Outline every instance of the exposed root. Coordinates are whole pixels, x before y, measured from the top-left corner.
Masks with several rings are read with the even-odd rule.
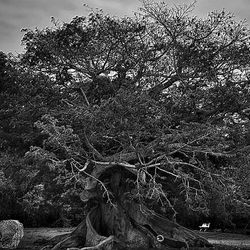
[[[51,239],[50,238],[49,244],[42,248],[41,250],[65,250],[69,248],[76,247],[81,247],[85,245],[86,237],[86,233],[87,229],[86,224],[86,220],[83,220],[78,226],[78,227],[69,234],[67,234],[56,236]]]
[[[109,237],[105,239],[95,246],[92,246],[80,248],[69,248],[66,250],[99,250],[103,249],[108,250],[112,250],[114,241],[114,236],[109,236]]]

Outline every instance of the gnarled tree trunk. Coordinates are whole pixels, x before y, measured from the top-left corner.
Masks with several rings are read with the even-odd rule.
[[[186,249],[190,247],[207,247],[211,246],[206,239],[201,237],[192,231],[150,210],[143,204],[131,196],[132,190],[128,190],[125,177],[127,173],[118,168],[106,168],[103,172],[98,174],[99,179],[105,183],[109,178],[109,189],[112,190],[112,197],[107,198],[103,198],[103,193],[101,194],[94,182],[86,188],[82,195],[82,199],[87,200],[92,206],[86,217],[82,222],[72,233],[62,236],[57,236],[50,241],[50,245],[43,248],[43,250],[47,249],[54,250],[62,250],[66,249],[71,250],[91,250],[132,249]]]

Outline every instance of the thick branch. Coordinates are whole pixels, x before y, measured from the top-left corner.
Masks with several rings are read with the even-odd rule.
[[[84,101],[85,101],[87,106],[91,105],[90,104],[85,93],[81,87],[80,90],[80,91],[84,99]]]
[[[177,75],[175,75],[170,78],[170,79],[165,81],[161,84],[159,84],[155,86],[149,90],[149,95],[153,97],[154,98],[158,96],[163,90],[169,87],[174,83],[180,79],[181,78]]]
[[[84,131],[84,136],[86,145],[93,154],[97,159],[102,161],[106,161],[105,159],[98,150],[94,148],[94,147],[89,141],[87,137],[85,132]]]

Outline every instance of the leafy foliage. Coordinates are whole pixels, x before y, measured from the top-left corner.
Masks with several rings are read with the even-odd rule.
[[[1,74],[3,89],[1,95],[8,97],[8,102],[1,104],[1,111],[9,114],[0,130],[14,138],[14,129],[21,138],[21,145],[27,147],[33,145],[26,155],[26,160],[37,166],[38,174],[43,181],[33,183],[32,190],[23,195],[26,207],[42,206],[49,202],[53,207],[58,200],[72,209],[72,202],[80,192],[83,200],[93,199],[93,191],[108,202],[114,205],[119,194],[112,183],[119,182],[119,177],[115,177],[108,183],[105,171],[110,175],[116,171],[121,172],[126,186],[122,193],[130,192],[130,198],[172,218],[181,219],[183,213],[196,211],[209,215],[216,199],[218,206],[214,211],[223,211],[225,216],[237,213],[242,206],[249,207],[249,194],[250,174],[248,166],[249,156],[249,41],[249,31],[243,22],[237,23],[231,14],[223,11],[210,13],[206,19],[200,19],[191,15],[192,6],[182,6],[170,8],[163,3],[154,3],[144,0],[141,12],[134,18],[114,18],[100,12],[92,13],[87,17],[75,17],[70,23],[56,24],[55,28],[27,30],[23,38],[26,52],[15,62],[1,56],[5,69]],[[6,78],[10,78],[9,82],[14,84],[6,84]],[[6,150],[8,144],[3,144],[2,148]],[[248,208],[240,212],[247,214]],[[48,185],[53,182],[53,189]]]

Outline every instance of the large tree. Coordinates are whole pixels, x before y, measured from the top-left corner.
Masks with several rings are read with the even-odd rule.
[[[60,24],[54,20],[55,28],[28,30],[22,39],[27,49],[21,61],[35,72],[41,72],[49,77],[52,85],[62,95],[61,107],[57,106],[35,124],[46,137],[42,147],[33,146],[25,156],[42,162],[58,173],[58,180],[62,183],[72,182],[78,190],[82,190],[80,194],[81,199],[88,204],[85,211],[89,211],[83,221],[71,234],[54,238],[46,249],[74,249],[159,248],[172,247],[176,248],[209,245],[207,241],[193,232],[179,225],[176,221],[181,221],[181,208],[196,212],[209,213],[210,202],[215,195],[219,193],[221,206],[226,211],[228,207],[249,206],[249,171],[248,167],[249,121],[249,32],[243,23],[237,23],[232,15],[223,11],[210,13],[206,19],[200,19],[191,15],[192,6],[182,6],[170,8],[166,5],[144,1],[141,11],[135,18],[114,18],[100,12],[92,13],[87,17],[76,17],[69,23]]]

